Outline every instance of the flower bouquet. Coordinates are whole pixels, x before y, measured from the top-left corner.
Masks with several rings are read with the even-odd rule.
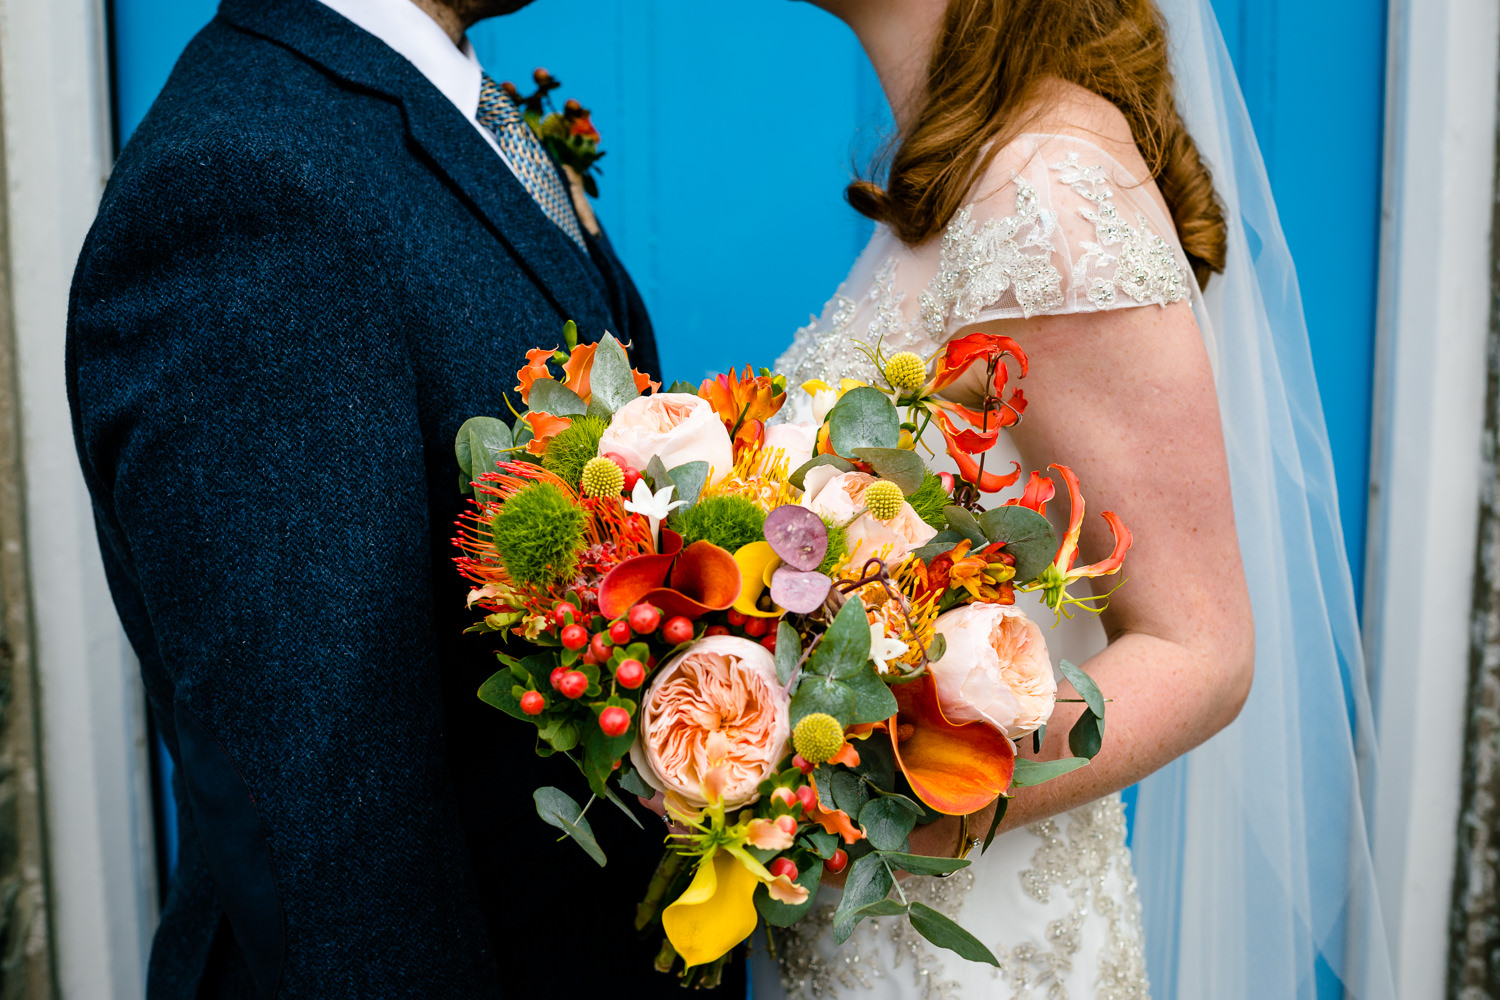
[[[1042,630],[1012,605],[1016,591],[1037,591],[1058,614],[1101,609],[1103,598],[1069,596],[1073,581],[1117,572],[1131,539],[1116,516],[1105,514],[1118,542],[1107,560],[1075,567],[1084,506],[1077,480],[1065,466],[1050,467],[1071,495],[1070,522],[1061,541],[1044,512],[1056,489],[1052,478],[1033,472],[1019,496],[986,510],[981,498],[1020,483],[1020,466],[1001,476],[984,470],[984,453],[1024,411],[1024,395],[1007,391],[1010,363],[1024,377],[1027,358],[1008,338],[979,334],[955,341],[931,360],[868,348],[884,380],[878,385],[813,383],[815,425],[767,425],[787,398],[784,378],[748,369],[665,390],[632,367],[614,337],[583,345],[569,323],[565,350],[531,350],[516,389],[527,408],[513,423],[474,417],[458,432],[457,457],[473,502],[458,525],[459,570],[475,584],[468,601],[485,613],[472,630],[504,638],[500,668],[478,692],[485,702],[536,727],[538,754],[565,754],[578,765],[591,796],[584,805],[557,787],[535,790],[537,812],[603,866],[606,858],[586,815],[600,801],[633,815],[620,793],[659,798],[675,827],[637,915],[637,930],[665,932],[657,966],[695,985],[713,985],[727,957],[758,925],[789,926],[807,914],[824,873],[848,873],[834,928],[841,942],[865,916],[903,916],[928,940],[972,960],[996,963],[985,945],[938,911],[903,896],[899,875],[942,876],[966,867],[968,849],[993,837],[1009,793],[1085,765],[1102,745],[1104,697],[1082,669],[1061,665],[1085,708],[1069,734],[1070,759],[1037,763],[1016,754],[1028,733],[1038,746],[1058,693]],[[980,812],[995,803],[996,817],[982,837],[962,835],[957,857],[913,855],[908,838],[918,824]],[[960,475],[932,472],[917,451],[934,421]],[[984,377],[979,406],[961,407],[938,396],[971,368]]]

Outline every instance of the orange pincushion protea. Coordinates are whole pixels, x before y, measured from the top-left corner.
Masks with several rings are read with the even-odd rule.
[[[550,607],[571,592],[582,602],[584,613],[597,610],[599,581],[614,567],[628,558],[656,551],[645,519],[626,513],[619,497],[591,498],[579,496],[568,484],[547,470],[531,463],[507,462],[499,465],[499,471],[485,474],[475,483],[476,499],[460,516],[455,543],[463,554],[454,560],[461,574],[478,585],[472,602],[491,612],[510,613]],[[511,578],[494,544],[491,523],[511,496],[537,482],[551,483],[585,512],[583,545],[574,579],[550,588],[520,583]]]

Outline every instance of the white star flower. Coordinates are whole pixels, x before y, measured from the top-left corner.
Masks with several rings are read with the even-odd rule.
[[[875,664],[879,673],[885,674],[890,672],[889,661],[903,656],[909,649],[908,644],[888,637],[882,623],[871,624],[871,643],[870,658]]]
[[[654,544],[658,541],[660,524],[675,508],[687,506],[687,501],[672,501],[671,497],[675,489],[675,484],[670,483],[654,494],[643,477],[635,483],[631,499],[624,502],[623,506],[626,511],[648,517]]]

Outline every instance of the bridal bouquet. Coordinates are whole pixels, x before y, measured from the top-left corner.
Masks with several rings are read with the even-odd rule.
[[[1100,609],[1103,599],[1068,595],[1075,580],[1118,572],[1131,538],[1116,516],[1104,513],[1118,541],[1108,559],[1075,567],[1084,502],[1072,471],[1051,466],[1071,498],[1071,522],[1060,541],[1044,513],[1057,488],[1052,478],[1033,472],[1019,497],[985,510],[979,500],[1021,482],[1019,465],[1003,476],[984,470],[984,454],[1026,406],[1020,391],[1007,392],[1010,363],[1024,377],[1027,358],[1010,339],[980,334],[954,341],[932,359],[868,348],[882,384],[812,384],[815,424],[767,425],[786,400],[784,378],[748,369],[664,390],[633,368],[614,337],[583,345],[569,323],[565,350],[531,350],[516,389],[528,408],[510,425],[492,417],[473,418],[459,432],[456,455],[474,500],[459,524],[460,571],[475,584],[468,601],[485,613],[474,629],[504,638],[499,669],[478,692],[487,703],[536,728],[538,754],[565,754],[577,764],[591,794],[585,805],[557,787],[535,790],[537,813],[604,865],[586,813],[602,800],[632,815],[619,793],[661,798],[676,829],[635,920],[639,929],[665,931],[658,967],[669,972],[681,958],[686,981],[712,985],[729,953],[762,921],[788,927],[808,913],[823,873],[848,873],[834,931],[841,942],[867,916],[904,916],[926,939],[972,960],[996,963],[986,946],[938,911],[904,897],[896,875],[950,875],[969,860],[911,854],[909,836],[918,824],[999,806],[983,841],[992,839],[1009,792],[1083,766],[1102,745],[1104,697],[1084,672],[1067,662],[1061,668],[1085,707],[1069,735],[1073,758],[1042,763],[1017,756],[1016,744],[1028,735],[1039,745],[1058,693],[1042,630],[1012,604],[1016,591],[1037,591],[1057,614]],[[986,386],[978,408],[961,407],[938,395],[976,365]],[[917,451],[934,423],[960,474],[931,472]]]

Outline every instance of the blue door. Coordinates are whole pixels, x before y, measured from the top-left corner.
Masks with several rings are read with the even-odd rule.
[[[854,164],[867,161],[889,121],[878,83],[848,31],[807,4],[723,5],[691,0],[542,0],[518,15],[480,25],[471,35],[482,62],[493,76],[524,84],[535,66],[545,66],[564,83],[560,96],[577,98],[593,110],[607,152],[597,210],[652,309],[669,378],[697,379],[735,363],[770,364],[796,329],[821,307],[866,241],[871,226],[845,206],[840,195]],[[1328,0],[1312,5],[1286,0],[1215,0],[1260,138],[1300,276],[1321,390],[1332,439],[1350,563],[1361,580],[1369,445],[1382,123],[1385,4],[1376,0]],[[118,132],[124,139],[139,122],[187,40],[213,14],[212,0],[112,0]],[[172,816],[163,804],[164,860],[170,864]]]

